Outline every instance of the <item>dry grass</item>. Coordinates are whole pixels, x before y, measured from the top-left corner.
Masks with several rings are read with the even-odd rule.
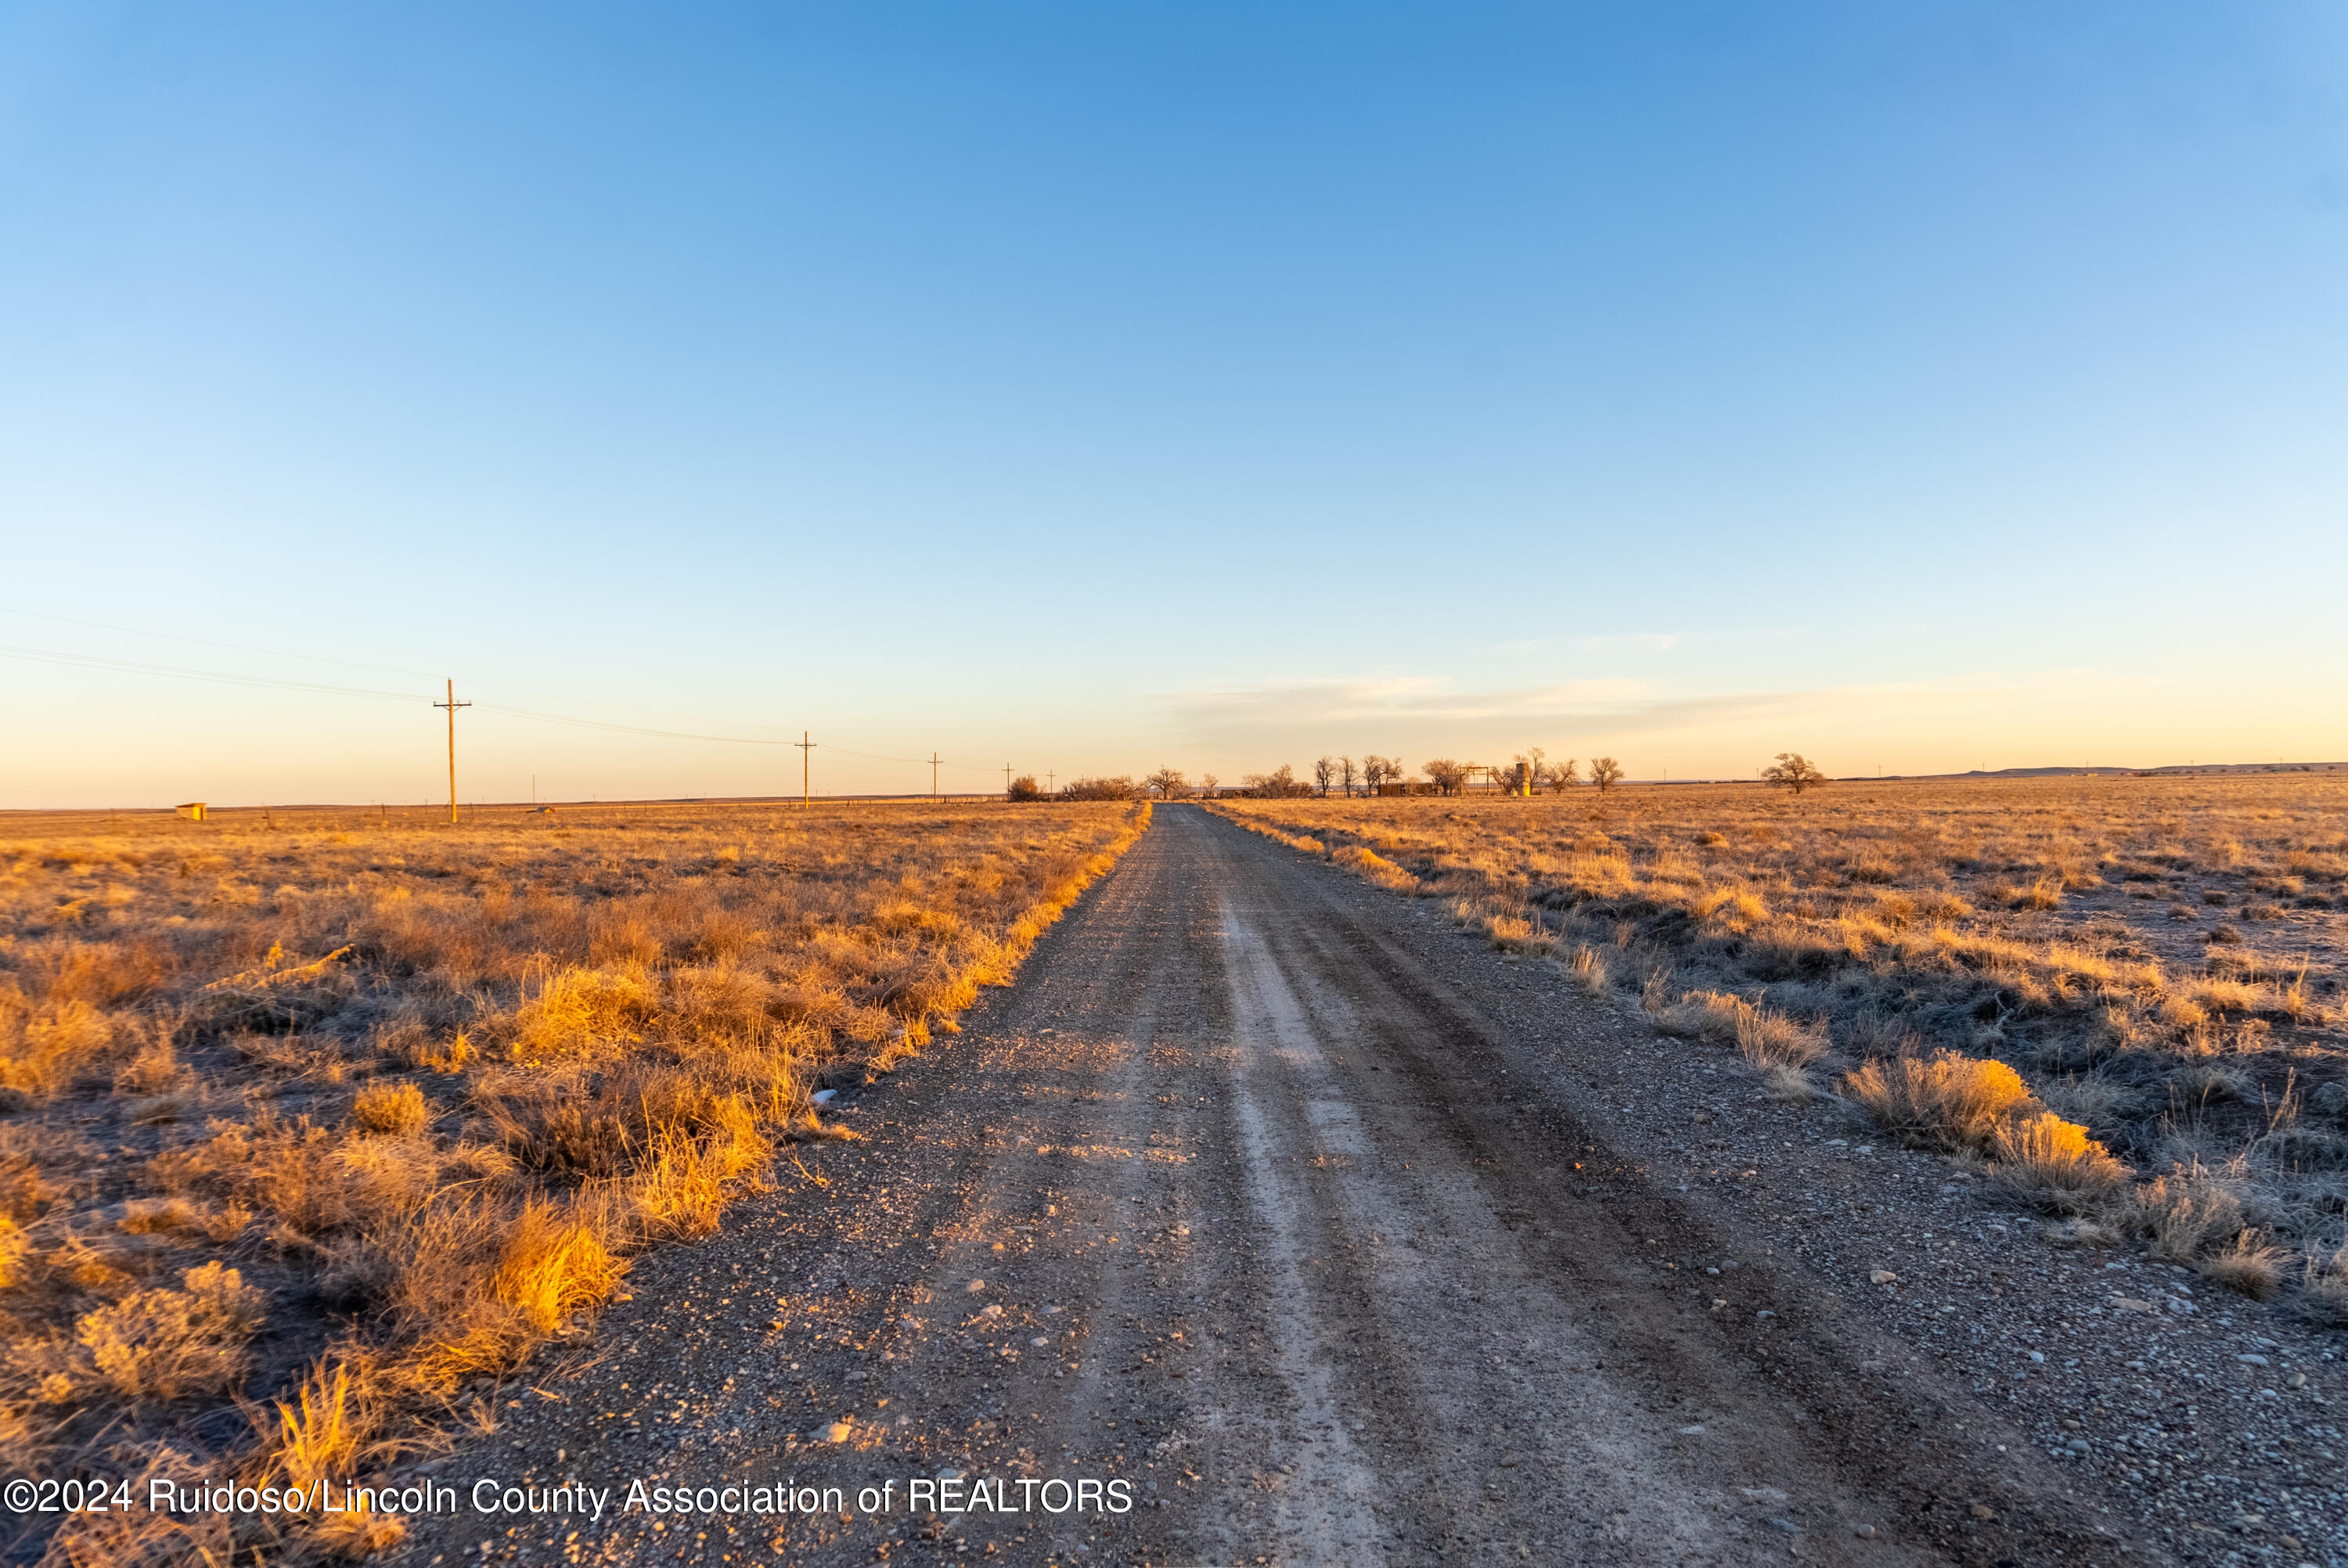
[[[2047,1111],[2002,1122],[1994,1130],[1993,1179],[2010,1196],[2029,1205],[2071,1216],[2100,1210],[2128,1183],[2129,1169],[2112,1159],[2104,1145],[2088,1137],[2086,1130]]]
[[[2201,1262],[2200,1273],[2213,1282],[2259,1300],[2270,1299],[2280,1292],[2283,1277],[2283,1266],[2289,1255],[2283,1249],[2261,1244],[2260,1232],[2247,1228],[2226,1248]]]
[[[419,1441],[484,1379],[499,1380],[611,1296],[636,1247],[712,1231],[730,1198],[758,1187],[779,1143],[845,1134],[818,1113],[811,1092],[889,1071],[1014,968],[1036,938],[1147,822],[1147,810],[1105,805],[716,809],[636,807],[479,815],[458,828],[348,813],[227,814],[204,825],[167,819],[0,818],[0,1450],[9,1471],[59,1473],[93,1463],[305,1478],[356,1474]],[[195,1547],[96,1520],[68,1524],[48,1548],[65,1561],[163,1560]],[[398,1521],[349,1517],[298,1550],[358,1552],[397,1538]],[[218,1437],[239,1402],[264,1414],[242,1445]]]
[[[2016,1146],[2002,1184],[2013,1195],[2054,1207],[2088,1208],[2199,1266],[2255,1225],[2261,1247],[2281,1249],[2281,1286],[2316,1291],[2348,1208],[2348,1039],[2341,1021],[2348,945],[2348,775],[2268,775],[1838,784],[1798,798],[1748,786],[1625,787],[1539,796],[1218,802],[1214,810],[1284,841],[1308,839],[1334,864],[1443,905],[1504,950],[1550,953],[1596,995],[1616,987],[1640,997],[1661,1034],[1742,1050],[1769,1093],[1798,1093],[1787,1071],[1824,1066],[1904,1136],[1995,1161],[2000,1132],[2046,1108],[2066,1127],[2061,1149]],[[2227,1170],[2232,1224],[2184,1240],[2219,1202],[2196,1170]],[[1977,1081],[1932,1076],[1942,1060],[1981,1064]],[[2113,1184],[2122,1166],[2154,1180]]]
[[[1986,1148],[1995,1140],[2007,1120],[2033,1106],[2029,1088],[2018,1072],[2003,1062],[1969,1057],[1944,1048],[1926,1059],[1905,1057],[1867,1062],[1845,1079],[1846,1091],[1890,1130],[1919,1144],[1949,1152]]]

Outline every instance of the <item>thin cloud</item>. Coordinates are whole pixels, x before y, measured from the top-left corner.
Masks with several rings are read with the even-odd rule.
[[[1686,634],[1676,632],[1647,632],[1642,633],[1601,634],[1560,638],[1514,639],[1498,645],[1500,651],[1513,657],[1573,654],[1591,656],[1626,653],[1652,653],[1670,651],[1686,646],[1696,640]]]
[[[1930,681],[1766,692],[1668,695],[1655,692],[1646,682],[1626,679],[1582,681],[1502,690],[1457,690],[1438,678],[1416,677],[1269,682],[1175,694],[1167,700],[1168,715],[1179,731],[1196,740],[1226,741],[1318,733],[1341,725],[1406,726],[1420,734],[1452,725],[1472,730],[1499,720],[1518,729],[1554,728],[1630,735],[1766,719],[1873,711],[1960,707],[1988,702],[2011,702],[2054,692],[2110,691],[2114,682],[2101,671],[2065,671],[2016,677],[1984,671]]]

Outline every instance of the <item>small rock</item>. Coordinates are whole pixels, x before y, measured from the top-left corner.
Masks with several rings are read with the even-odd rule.
[[[2270,1364],[2268,1358],[2263,1355],[2253,1353],[2247,1353],[2237,1356],[2238,1362],[2247,1365],[2264,1368]]]
[[[837,1096],[837,1090],[824,1089],[814,1092],[810,1097],[811,1102],[818,1105],[829,1105]]]
[[[1787,1518],[1779,1516],[1771,1518],[1766,1522],[1769,1528],[1785,1533],[1793,1534],[1801,1532],[1802,1527],[1797,1523]]]
[[[1889,1269],[1879,1267],[1871,1272],[1869,1276],[1869,1283],[1878,1286],[1892,1285],[1899,1282],[1899,1277],[1895,1272]]]
[[[1003,1314],[1003,1307],[998,1304],[991,1304],[982,1309],[980,1316],[989,1319],[1000,1317]]]
[[[2302,1388],[2307,1383],[2307,1376],[2304,1372],[2293,1371],[2287,1375],[2283,1380],[2286,1387],[2295,1389]]]
[[[1030,1343],[1032,1348],[1043,1348],[1048,1346],[1050,1342],[1048,1337],[1038,1336],[1031,1338]]]
[[[1972,1517],[1977,1520],[1992,1520],[1996,1517],[1994,1510],[1982,1502],[1970,1505],[1969,1512]]]
[[[829,1424],[818,1433],[818,1440],[836,1444],[845,1442],[852,1432],[852,1423],[847,1419],[839,1419]]]
[[[2120,1311],[2141,1313],[2147,1313],[2153,1310],[2149,1302],[2116,1294],[2110,1299],[2109,1305]]]
[[[1876,1533],[1876,1527],[1871,1524],[1861,1524],[1854,1527],[1853,1533],[1856,1538],[1862,1539],[1872,1539]]]
[[[982,1279],[973,1279],[966,1285],[966,1291],[973,1294],[982,1291],[985,1286],[985,1282]]]
[[[2046,1359],[2044,1353],[2040,1351],[2034,1350],[2027,1353],[2029,1360],[2034,1364],[2044,1364]]]
[[[2170,1296],[2166,1298],[2164,1306],[2169,1313],[2180,1316],[2190,1316],[2198,1313],[2199,1307],[2196,1304],[2178,1296]]]

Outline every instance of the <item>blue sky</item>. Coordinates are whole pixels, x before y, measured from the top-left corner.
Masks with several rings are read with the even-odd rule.
[[[949,788],[1022,770],[1246,772],[1335,749],[1478,756],[1613,752],[1638,775],[1740,774],[1791,746],[1841,772],[2348,753],[2348,26],[2332,5],[1382,7],[189,7],[0,5],[0,646],[394,692],[377,700],[0,659],[0,804],[429,797],[439,784],[438,678],[506,706],[760,742],[815,731],[819,780],[836,789],[925,787],[929,771],[876,758],[943,753]],[[591,730],[480,709],[463,716],[468,795],[762,792],[798,781],[789,749]]]

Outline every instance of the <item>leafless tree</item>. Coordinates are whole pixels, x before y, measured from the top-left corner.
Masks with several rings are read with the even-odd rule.
[[[1313,787],[1295,778],[1292,765],[1284,764],[1272,773],[1244,775],[1242,784],[1256,798],[1292,798],[1310,794]]]
[[[1579,781],[1579,774],[1576,759],[1567,759],[1560,764],[1550,764],[1537,784],[1537,787],[1544,785],[1555,793],[1562,793]]]
[[[1314,782],[1322,796],[1325,799],[1337,774],[1336,759],[1324,754],[1316,760],[1313,766]]]
[[[1200,793],[1208,798],[1214,798],[1220,784],[1219,777],[1211,774],[1206,774],[1201,776]]]
[[[1147,786],[1159,792],[1162,798],[1169,800],[1189,794],[1189,784],[1184,775],[1169,767],[1163,767],[1144,781]]]
[[[1622,780],[1623,769],[1613,758],[1609,756],[1593,759],[1591,764],[1591,780],[1602,794]]]
[[[1341,786],[1346,797],[1350,799],[1354,793],[1356,774],[1356,765],[1354,758],[1349,755],[1337,757],[1336,762],[1339,772]]]
[[[1769,783],[1788,788],[1795,795],[1828,782],[1827,775],[1798,753],[1777,753],[1776,764],[1763,771],[1762,777]]]
[[[1438,758],[1422,764],[1422,770],[1441,794],[1447,795],[1456,794],[1463,788],[1474,764],[1464,764],[1449,759]]]

